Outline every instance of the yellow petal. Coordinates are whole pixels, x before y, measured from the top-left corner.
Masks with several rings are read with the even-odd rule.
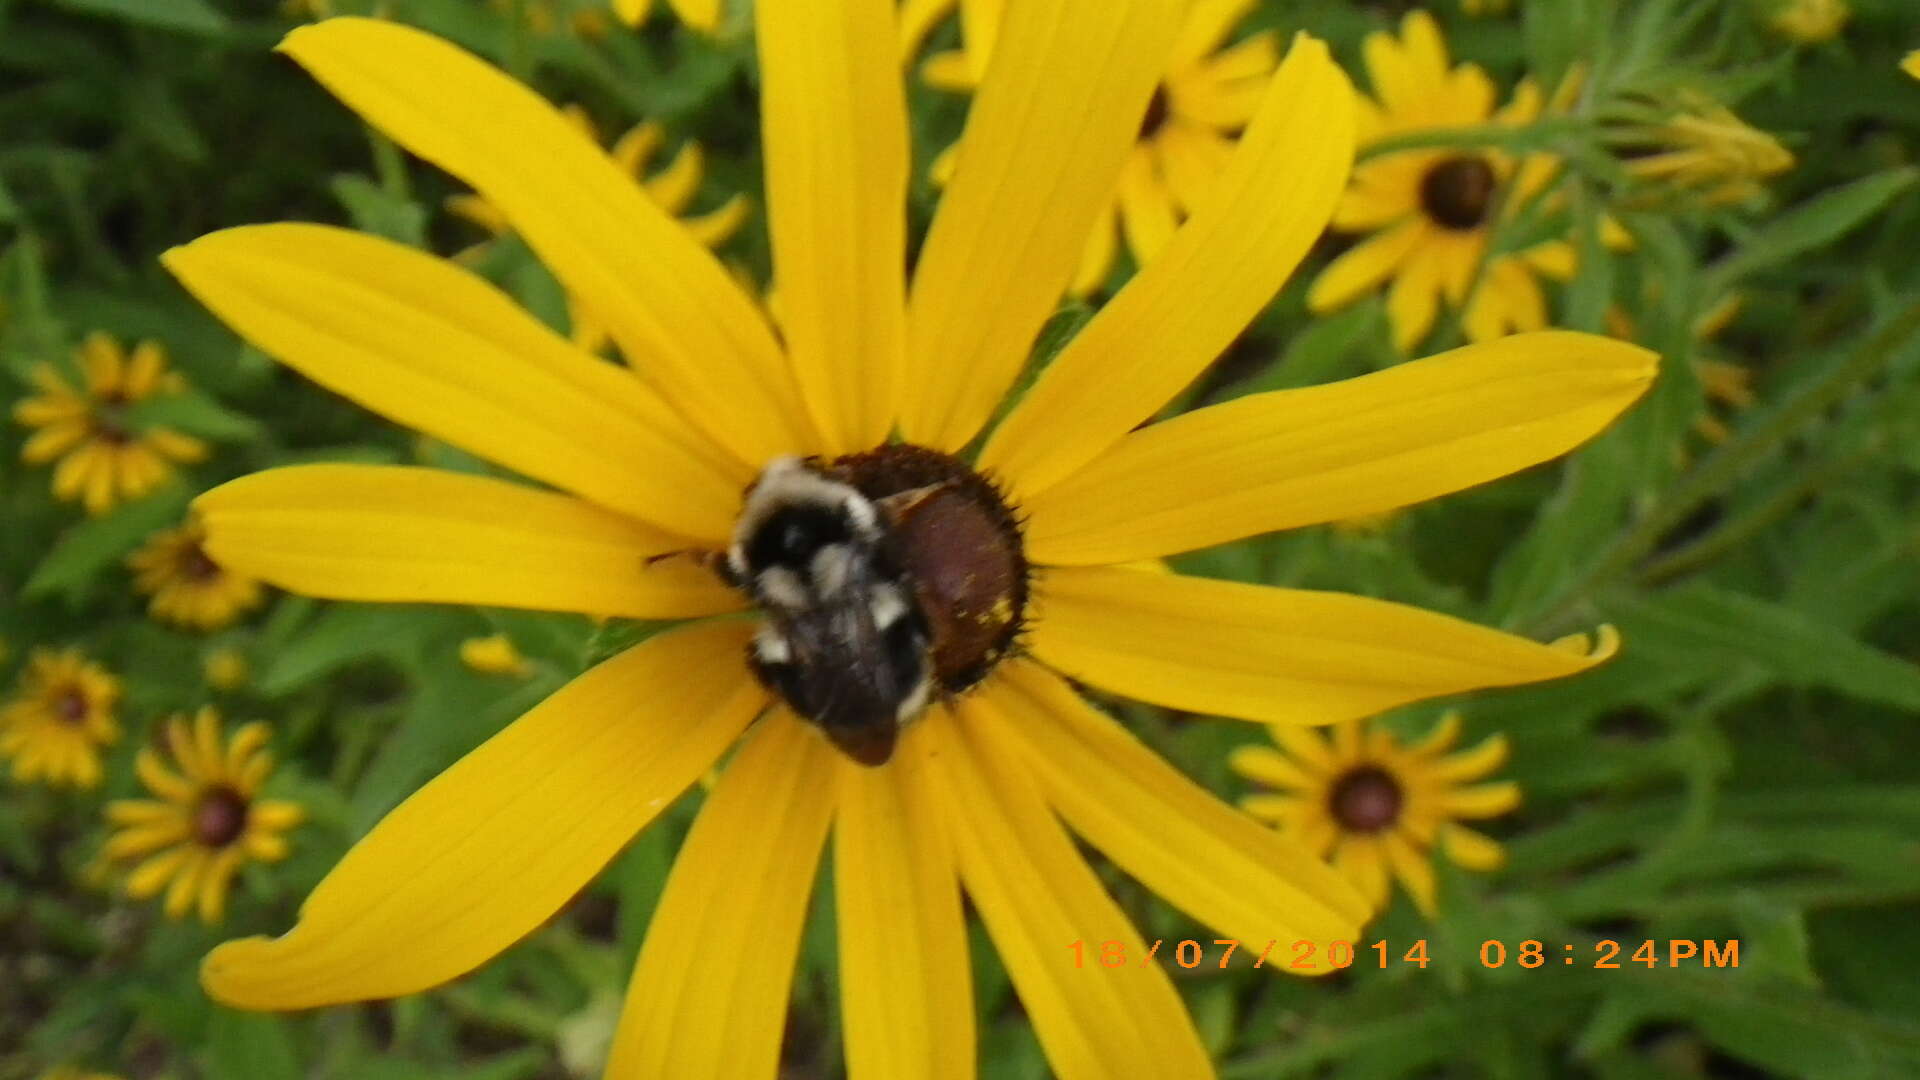
[[[1388,280],[1429,233],[1425,219],[1415,218],[1398,223],[1356,244],[1331,262],[1314,281],[1308,295],[1308,307],[1316,313],[1328,312],[1344,306]]]
[[[464,181],[497,207],[562,282],[606,323],[625,355],[702,431],[756,465],[778,454],[811,448],[793,380],[769,328],[753,301],[734,284],[723,265],[544,100],[476,57],[429,34],[385,20],[341,18],[293,30],[280,46],[349,107],[405,147]]]
[[[1497,769],[1508,759],[1509,745],[1504,734],[1494,734],[1473,748],[1450,755],[1432,764],[1432,775],[1456,782],[1474,780],[1485,776]]]
[[[1320,783],[1291,758],[1270,747],[1261,745],[1244,745],[1231,750],[1228,759],[1230,767],[1242,776],[1269,787],[1299,791],[1314,790]]]
[[[202,495],[194,505],[208,529],[207,552],[220,565],[296,592],[336,599],[487,604],[533,609],[648,618],[683,617],[738,609],[740,597],[690,556],[669,555],[685,543],[575,498],[501,480],[424,468],[327,464],[287,467],[242,477]]]
[[[669,164],[644,182],[644,187],[651,198],[670,213],[678,216],[696,195],[704,174],[704,152],[697,142],[689,140],[684,142]],[[620,152],[617,146],[614,153],[617,160]]]
[[[1574,675],[1612,656],[1618,641],[1608,632],[1592,654],[1541,644],[1417,608],[1347,594],[1287,589],[1105,568],[1051,569],[1042,580],[1040,616],[1030,630],[1032,651],[1040,660],[1068,675],[1130,698],[1196,712],[1288,724],[1322,724],[1366,716],[1406,703],[1478,688],[1515,685]]]
[[[1137,265],[1150,265],[1170,241],[1177,227],[1178,221],[1172,193],[1158,171],[1151,154],[1146,148],[1138,148],[1129,158],[1122,169],[1118,193],[1122,230]]]
[[[669,5],[683,24],[707,33],[713,33],[718,27],[723,11],[724,0],[668,0]]]
[[[616,16],[628,26],[637,26],[644,22],[650,12],[652,0],[613,0],[613,6]]]
[[[1521,803],[1522,795],[1519,785],[1511,780],[1453,788],[1442,799],[1442,808],[1452,816],[1475,819],[1492,817],[1509,812]]]
[[[898,59],[892,0],[847,0],[835,3],[769,3],[757,7],[756,33],[761,64],[763,133],[769,222],[776,275],[781,287],[781,325],[796,378],[827,448],[837,453],[868,449],[885,441],[892,424],[905,332],[905,206],[909,165],[908,122]]]
[[[124,887],[128,896],[134,899],[145,899],[156,895],[185,865],[196,849],[190,846],[180,846],[157,854],[146,860],[127,877]]]
[[[764,704],[764,693],[740,668],[749,628],[723,622],[658,635],[582,675],[423,787],[380,822],[315,889],[288,935],[230,941],[206,957],[201,980],[212,997],[233,1007],[282,1010],[403,995],[438,985],[480,965],[550,917],[688,785],[705,772]]]
[[[967,938],[956,875],[943,824],[935,809],[925,758],[928,743],[916,729],[907,731],[888,766],[872,769],[841,758],[837,761],[839,793],[834,833],[835,894],[840,955],[840,981],[848,1073],[852,1080],[891,1080],[898,1077],[962,1080],[976,1076],[976,1043]]]
[[[102,331],[92,331],[83,341],[78,350],[78,355],[85,373],[88,389],[93,396],[98,397],[122,391],[125,371],[125,356],[121,345],[113,336]]]
[[[606,1080],[648,1080],[669,1077],[774,1077],[785,1027],[790,986],[809,895],[834,804],[836,754],[819,734],[782,710],[768,717],[721,774],[677,856],[640,952],[606,1072]]]
[[[1180,416],[1129,435],[1083,470],[1026,502],[1028,555],[1039,564],[1117,563],[1180,552],[1260,533],[1378,513],[1480,484],[1565,453],[1595,435],[1644,392],[1654,376],[1657,356],[1644,349],[1598,336],[1556,331],[1505,338],[1333,384],[1252,395]]]
[[[1362,898],[1327,866],[1272,830],[1263,827],[1190,781],[1118,724],[1088,706],[1067,684],[1035,664],[1008,664],[987,690],[962,707],[973,739],[996,746],[1008,759],[1021,758],[1039,781],[1044,796],[1072,828],[1153,892],[1214,930],[1239,940],[1354,940],[1370,912]]]
[[[1093,458],[1151,415],[1217,357],[1266,305],[1325,227],[1353,155],[1352,90],[1321,42],[1302,36],[1273,82],[1267,101],[1207,199],[1161,254],[1119,292],[1060,354],[984,449],[981,464],[1004,474],[1022,495],[1042,490]]]
[[[955,8],[955,0],[904,0],[900,7],[899,20],[899,53],[903,62],[910,64],[919,51],[921,44],[934,26]]]
[[[135,763],[136,774],[149,791],[169,802],[183,804],[190,803],[196,795],[196,787],[167,767],[153,747],[144,747],[136,754]]]
[[[1387,833],[1381,837],[1380,842],[1389,868],[1401,882],[1421,912],[1431,919],[1436,912],[1436,876],[1427,851],[1417,847],[1399,833]]]
[[[1221,45],[1234,28],[1256,4],[1258,0],[1193,0],[1169,61],[1170,65],[1177,69],[1201,62]]]
[[[1429,244],[1414,251],[1401,267],[1388,292],[1387,311],[1396,349],[1403,354],[1410,354],[1430,333],[1438,313],[1440,295],[1444,288],[1442,252]]]
[[[1342,840],[1333,855],[1333,863],[1337,870],[1353,883],[1376,909],[1385,907],[1389,892],[1390,882],[1384,854],[1375,840],[1369,836],[1348,836]]]
[[[975,717],[956,719],[942,710],[923,718],[923,736],[935,740],[928,756],[941,790],[963,885],[981,916],[1035,1030],[1053,1074],[1063,1080],[1110,1080],[1115,1077],[1204,1077],[1214,1075],[1190,1017],[1159,961],[1145,962],[1147,949],[1126,915],[1108,895],[1044,801],[1025,761],[1012,759],[968,729]],[[1128,962],[1115,968],[1097,967],[1104,942],[1118,942]],[[1074,969],[1070,942],[1084,941],[1085,970]]]
[[[975,97],[959,149],[956,171],[932,224],[916,270],[910,302],[901,427],[908,441],[944,449],[959,449],[980,429],[1027,360],[1036,334],[1074,276],[1090,231],[1105,211],[1177,28],[1183,5],[1172,0],[1057,0],[1053,3],[1015,4],[1007,10],[987,80]]]
[[[531,318],[491,285],[453,264],[378,238],[324,226],[285,224],[226,229],[169,252],[163,260],[197,297],[253,343],[325,386],[391,418],[523,473],[686,535],[717,539],[728,536],[741,489],[753,471],[706,441],[630,373],[584,354]]]
[[[1482,872],[1490,872],[1501,867],[1505,860],[1504,848],[1497,842],[1473,829],[1453,823],[1440,825],[1437,843],[1446,856],[1462,868]]]

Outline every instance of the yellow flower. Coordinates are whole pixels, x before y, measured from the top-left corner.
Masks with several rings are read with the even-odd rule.
[[[1071,689],[1069,677],[1142,702],[1276,723],[1330,723],[1430,696],[1572,675],[1612,655],[1613,637],[1544,645],[1381,600],[1148,573],[1136,564],[1252,535],[1386,510],[1477,484],[1565,453],[1602,429],[1647,388],[1657,358],[1623,342],[1565,332],[1512,338],[1328,386],[1249,396],[1141,429],[1261,312],[1326,223],[1352,161],[1352,90],[1319,41],[1293,46],[1209,200],[1052,362],[972,460],[962,458],[1014,384],[1103,213],[1179,28],[1183,5],[1162,0],[1071,0],[1011,5],[954,174],[906,281],[909,133],[891,0],[760,4],[757,25],[767,197],[782,334],[717,260],[536,95],[455,46],[395,24],[345,19],[295,31],[281,47],[374,126],[487,196],[562,282],[592,307],[638,372],[585,354],[461,267],[372,236],[307,223],[232,228],[167,253],[166,265],[223,320],[283,363],[389,417],[551,487],[423,468],[312,464],[244,477],[200,497],[213,557],[293,591],[345,600],[466,603],[660,620],[740,613],[751,601],[687,553],[728,547],[755,477],[826,469],[915,498],[888,513],[951,512],[973,540],[942,551],[1001,570],[987,607],[912,599],[920,614],[975,634],[976,670],[939,669],[946,694],[905,726],[885,765],[864,765],[782,705],[745,663],[755,620],[714,618],[659,633],[589,670],[429,783],[378,824],[315,890],[287,935],[227,942],[206,959],[202,983],[223,1003],[286,1010],[414,993],[468,973],[539,926],[717,762],[722,767],[665,884],[612,1047],[609,1077],[773,1076],[808,896],[830,832],[848,1062],[853,1077],[972,1076],[976,1057],[962,890],[980,915],[1059,1077],[1206,1076],[1211,1070],[1193,1023],[1159,965],[1071,971],[1069,941],[1141,941],[1074,844],[1069,827],[1144,885],[1226,937],[1349,940],[1369,911],[1339,874],[1193,784]]]
[[[465,639],[460,646],[460,655],[463,662],[470,669],[483,674],[522,676],[530,673],[531,667],[506,634],[497,633],[490,636]]]
[[[1455,864],[1472,871],[1492,871],[1505,861],[1500,844],[1459,822],[1504,814],[1520,804],[1521,791],[1514,781],[1478,783],[1505,762],[1509,750],[1504,735],[1495,735],[1470,750],[1447,754],[1459,736],[1460,717],[1450,711],[1421,743],[1404,746],[1384,727],[1353,721],[1336,724],[1329,738],[1298,728],[1273,727],[1270,733],[1285,753],[1266,746],[1243,746],[1232,753],[1229,765],[1242,776],[1282,792],[1247,795],[1241,803],[1250,814],[1273,823],[1320,856],[1331,855],[1335,867],[1348,876],[1377,907],[1387,902],[1390,877],[1397,877],[1424,915],[1435,915],[1434,848],[1441,848]]]
[[[100,666],[85,659],[77,648],[56,652],[40,648],[29,657],[18,695],[0,710],[0,757],[11,758],[13,778],[22,782],[43,781],[51,785],[93,788],[101,778],[99,749],[116,741],[120,734],[114,711],[120,695],[120,683]]]
[[[1644,182],[1699,195],[1706,206],[1721,206],[1747,201],[1764,192],[1762,181],[1794,166],[1794,156],[1771,135],[1747,124],[1723,105],[1696,94],[1690,94],[1658,120],[1620,126],[1611,134],[1615,141],[1627,146],[1654,150],[1624,162],[1628,173]]]
[[[1775,11],[1769,21],[1769,26],[1783,36],[1798,43],[1812,45],[1827,42],[1840,34],[1851,16],[1851,10],[1846,0],[1785,0]]]
[[[670,215],[682,215],[698,193],[704,174],[704,153],[699,143],[686,140],[669,164],[651,177],[644,177],[649,164],[665,139],[664,129],[652,122],[644,122],[628,130],[608,151],[614,163]],[[738,193],[716,209],[681,219],[684,226],[701,242],[713,248],[722,245],[736,233],[748,214],[748,201]],[[497,236],[512,231],[506,215],[482,194],[459,194],[447,197],[448,210]],[[610,343],[604,327],[569,293],[569,314],[572,339],[585,350],[599,352]],[[579,105],[568,105],[561,111],[571,124],[597,145],[599,138],[591,119]]]
[[[1902,70],[1916,79],[1920,79],[1920,48],[1907,54],[1901,63]]]
[[[711,34],[716,30],[723,14],[725,0],[668,0],[668,6],[683,23],[697,30]],[[612,0],[614,12],[621,21],[632,28],[644,23],[652,11],[654,0]]]
[[[209,686],[219,691],[231,691],[244,685],[249,675],[249,665],[243,653],[233,648],[220,648],[208,655],[203,664],[203,675]]]
[[[156,533],[128,559],[137,592],[150,596],[149,611],[157,619],[193,629],[212,631],[230,623],[240,614],[260,604],[263,594],[259,581],[221,566],[204,552],[205,530],[199,522],[192,522]]]
[[[274,767],[267,724],[255,722],[240,727],[230,739],[223,739],[221,720],[213,707],[202,707],[192,719],[178,714],[164,723],[166,755],[151,747],[142,748],[136,759],[136,774],[155,799],[117,800],[106,806],[106,817],[114,828],[101,853],[113,862],[140,861],[125,878],[124,890],[134,899],[148,899],[166,890],[164,909],[169,918],[184,918],[193,909],[208,925],[221,920],[234,876],[247,861],[276,862],[289,852],[285,833],[305,820],[304,810],[296,803],[258,798]]]
[[[1090,235],[1068,293],[1077,296],[1089,295],[1109,282],[1122,237],[1137,267],[1162,253],[1179,225],[1207,195],[1229,159],[1237,135],[1251,119],[1280,60],[1279,33],[1270,29],[1224,49],[1222,45],[1256,0],[1217,0],[1193,5],[1174,42],[1104,214]],[[971,0],[961,5],[967,47],[930,57],[923,72],[929,84],[948,90],[972,92],[984,75],[995,34],[1003,21],[1004,0]],[[934,178],[943,185],[951,175],[960,149],[957,143],[933,163]]]
[[[160,485],[172,472],[174,464],[202,461],[208,451],[201,441],[161,425],[138,423],[128,409],[157,394],[177,392],[183,385],[177,373],[168,373],[165,352],[156,342],[141,342],[128,358],[117,341],[101,331],[89,335],[75,354],[85,376],[84,388],[77,390],[51,362],[36,364],[29,375],[39,394],[16,403],[13,416],[19,423],[37,430],[22,448],[22,460],[39,465],[61,457],[53,475],[53,493],[63,500],[82,500],[89,514],[101,514],[119,502],[138,498]]]
[[[1462,326],[1471,342],[1488,341],[1514,331],[1540,330],[1549,324],[1546,301],[1537,277],[1568,280],[1576,269],[1576,250],[1566,239],[1550,239],[1523,250],[1486,258],[1496,227],[1534,201],[1559,173],[1560,161],[1552,155],[1535,154],[1519,159],[1495,150],[1435,148],[1379,154],[1358,166],[1332,223],[1337,230],[1375,233],[1334,260],[1314,282],[1307,303],[1316,313],[1338,309],[1390,281],[1386,307],[1396,344],[1403,351],[1411,351],[1432,329],[1442,300],[1462,312]],[[1399,39],[1384,30],[1367,36],[1364,53],[1378,103],[1361,100],[1361,145],[1394,137],[1488,124],[1518,128],[1535,122],[1545,109],[1540,90],[1530,79],[1520,82],[1509,105],[1495,112],[1495,87],[1485,71],[1473,63],[1450,67],[1445,42],[1432,16],[1417,9],[1406,16]],[[1625,235],[1610,221],[1602,225],[1609,245],[1623,244]]]

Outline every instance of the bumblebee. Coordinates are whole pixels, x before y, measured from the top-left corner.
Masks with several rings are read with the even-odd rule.
[[[935,701],[947,700],[976,684],[1009,652],[1017,638],[1028,596],[1028,575],[1017,520],[994,485],[951,456],[918,447],[895,445],[830,460],[784,456],[769,463],[747,491],[735,532],[717,570],[726,581],[745,592],[766,620],[749,647],[748,663],[758,679],[854,760],[872,766],[889,761],[901,730]]]

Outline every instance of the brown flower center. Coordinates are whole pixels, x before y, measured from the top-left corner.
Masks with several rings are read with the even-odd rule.
[[[1156,87],[1148,105],[1139,130],[1139,140],[1144,141],[1151,138],[1158,133],[1170,116],[1170,103],[1165,87],[1161,85]]]
[[[1008,651],[1020,629],[1028,595],[1028,570],[1016,517],[994,484],[951,455],[913,445],[896,444],[835,459],[827,469],[885,509],[892,546],[932,633],[932,672],[939,685],[948,692],[960,692],[979,682]]]
[[[1404,803],[1404,794],[1399,784],[1390,773],[1376,766],[1363,765],[1348,772],[1333,785],[1329,797],[1329,809],[1344,831],[1375,834],[1392,826],[1398,821]]]
[[[88,698],[82,690],[77,687],[65,689],[55,700],[54,710],[59,719],[69,724],[78,724],[86,719],[90,711]]]
[[[198,543],[191,543],[184,546],[178,558],[178,566],[181,574],[194,582],[205,583],[219,576],[221,568],[208,557]]]
[[[1471,230],[1484,224],[1495,193],[1497,178],[1491,165],[1485,158],[1477,155],[1462,155],[1445,159],[1429,169],[1422,180],[1420,192],[1422,207],[1429,218],[1442,226],[1456,230]]]
[[[248,816],[248,801],[231,787],[212,787],[202,794],[193,811],[193,836],[200,845],[211,848],[223,848],[234,842],[245,830]]]

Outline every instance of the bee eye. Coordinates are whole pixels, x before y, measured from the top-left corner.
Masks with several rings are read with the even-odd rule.
[[[805,567],[820,548],[831,544],[847,542],[852,536],[845,514],[836,508],[807,505],[795,505],[782,508],[773,514],[755,531],[747,552],[749,565],[756,570],[779,565]]]

